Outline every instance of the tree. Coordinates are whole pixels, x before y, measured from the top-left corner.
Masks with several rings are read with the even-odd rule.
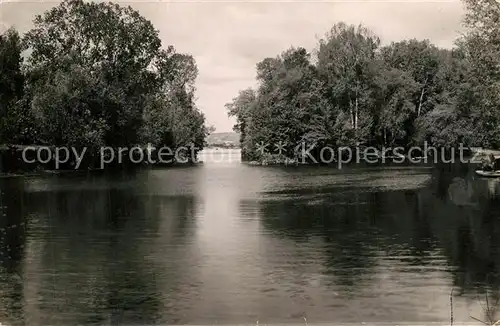
[[[24,130],[29,128],[31,121],[24,121],[20,119],[24,116],[18,114],[21,107],[21,101],[23,94],[24,77],[21,69],[22,59],[21,55],[22,49],[21,39],[18,33],[14,29],[10,29],[0,36],[0,65],[1,69],[0,74],[0,143],[12,143],[17,138],[22,138],[23,135],[27,136],[28,130]],[[23,117],[28,118],[28,116]]]
[[[150,142],[155,146],[185,147],[193,145],[200,150],[205,146],[205,139],[211,130],[205,125],[205,116],[195,105],[195,82],[198,72],[196,64],[192,56],[177,53],[170,47],[165,51],[161,51],[156,63],[158,73],[162,82],[159,93],[151,97],[144,111],[144,123],[142,127],[142,139],[144,143]]]
[[[257,77],[259,85],[257,90],[248,89],[242,92],[230,103],[225,106],[229,115],[237,117],[237,124],[234,129],[241,132],[242,155],[244,159],[261,159],[256,150],[259,142],[267,142],[270,146],[270,150],[274,150],[274,146],[281,146],[280,152],[284,155],[293,156],[293,150],[299,141],[303,139],[309,125],[311,105],[314,105],[313,85],[316,80],[316,70],[310,62],[310,54],[303,48],[295,48],[291,47],[275,58],[266,58],[257,64]]]
[[[257,64],[258,89],[244,91],[227,106],[228,114],[237,117],[235,128],[243,133],[242,146],[245,150],[254,150],[259,143],[275,144],[280,141],[290,144],[301,142],[319,145],[340,145],[405,146],[420,145],[427,142],[435,146],[451,147],[463,143],[470,146],[500,147],[500,72],[500,28],[496,22],[500,16],[500,5],[494,1],[480,0],[466,0],[468,11],[466,20],[467,34],[458,41],[453,50],[441,49],[426,40],[405,40],[380,47],[380,39],[366,27],[338,23],[319,42],[314,60],[310,60],[309,54],[302,48],[291,48],[275,58],[266,58]],[[263,159],[254,154],[253,159]]]
[[[428,40],[420,41],[413,39],[408,41],[403,41],[394,43],[381,49],[381,55],[383,60],[389,67],[398,69],[405,72],[409,73],[415,82],[414,89],[412,96],[412,100],[415,105],[415,114],[417,118],[427,111],[432,109],[429,105],[429,100],[432,95],[432,89],[434,85],[434,80],[439,68],[440,61],[438,48],[431,44]]]
[[[375,86],[377,90],[376,95],[377,100],[372,112],[374,123],[372,131],[373,133],[374,144],[388,146],[392,147],[406,145],[412,130],[408,130],[408,124],[415,112],[415,106],[412,100],[416,88],[418,84],[409,73],[395,68],[388,67],[385,61],[380,67],[376,77]]]
[[[466,30],[465,35],[459,40],[458,45],[463,52],[470,69],[465,79],[469,87],[462,92],[459,97],[471,104],[470,113],[472,121],[476,127],[474,131],[479,136],[475,141],[475,145],[480,145],[500,148],[500,110],[499,106],[500,100],[500,28],[497,21],[500,16],[500,4],[493,0],[464,0],[466,11],[464,23]],[[469,100],[474,97],[473,103]],[[473,94],[469,94],[472,89]]]
[[[110,103],[114,96],[118,98],[119,94],[103,94],[106,90],[106,85],[101,78],[84,66],[72,57],[68,57],[67,60],[60,60],[60,65],[54,70],[50,72],[51,78],[40,79],[33,86],[33,95],[31,99],[32,110],[39,124],[41,137],[40,141],[46,145],[62,146],[85,147],[97,148],[106,144],[105,139],[106,133],[109,129],[103,108]]]
[[[81,0],[67,0],[35,19],[34,28],[27,33],[24,40],[25,46],[32,51],[27,65],[30,81],[33,85],[33,99],[46,98],[45,90],[56,77],[61,78],[69,84],[81,83],[78,87],[88,87],[72,94],[71,106],[86,106],[92,121],[105,121],[107,125],[102,141],[109,145],[135,144],[138,140],[138,131],[142,121],[145,99],[158,91],[162,81],[154,66],[160,51],[161,42],[152,24],[129,7],[125,8],[111,3],[88,3]],[[69,106],[56,108],[59,113],[65,112],[66,120],[60,122],[57,132],[61,132],[77,123],[80,118],[74,116]],[[72,76],[63,77],[63,74],[70,74],[74,69],[82,71],[76,74],[87,80],[71,81]],[[93,95],[92,104],[88,100],[89,92]],[[90,88],[99,85],[98,91],[94,91]],[[42,110],[41,115],[49,114],[47,110]],[[51,117],[44,117],[44,121],[51,121]],[[62,134],[59,141],[65,141]],[[48,102],[57,103],[48,98]],[[67,90],[63,89],[61,95]]]
[[[368,113],[371,105],[372,97],[370,85],[373,81],[374,76],[373,61],[380,43],[380,39],[368,29],[362,26],[350,26],[343,23],[335,24],[324,39],[320,40],[317,56],[317,65],[320,76],[325,80],[328,94],[330,108],[335,108],[339,110],[337,125],[341,128],[340,142],[348,141],[354,143],[366,142],[368,138],[368,131],[371,127],[372,122]]]
[[[80,0],[66,0],[34,20],[34,28],[27,33],[24,40],[24,46],[31,51],[27,66],[27,90],[24,103],[29,103],[40,126],[41,142],[54,145],[97,147],[102,146],[131,146],[150,143],[156,146],[185,146],[190,142],[202,149],[208,131],[205,125],[205,117],[195,106],[195,82],[198,72],[194,58],[190,55],[177,53],[172,45],[163,50],[157,31],[151,23],[130,7],[124,7],[111,3],[97,3]]]

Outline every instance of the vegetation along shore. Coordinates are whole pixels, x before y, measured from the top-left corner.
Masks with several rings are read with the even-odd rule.
[[[320,148],[344,146],[402,147],[421,146],[424,142],[439,148],[451,148],[459,146],[500,149],[500,120],[498,78],[500,51],[493,41],[498,28],[493,18],[481,14],[500,10],[487,2],[466,0],[465,32],[451,49],[440,48],[425,40],[410,39],[383,45],[381,39],[366,27],[336,23],[311,52],[302,47],[293,47],[274,57],[266,58],[256,64],[258,87],[242,90],[226,107],[228,114],[237,120],[234,130],[238,132],[243,161],[259,164],[296,164],[298,159],[297,144],[316,145],[310,155],[318,159]],[[19,162],[19,153],[13,154],[12,147],[41,146],[87,148],[93,153],[104,146],[167,146],[174,149],[194,145],[199,152],[207,145],[207,136],[215,130],[207,125],[204,114],[195,105],[197,67],[193,56],[177,52],[173,46],[161,44],[158,30],[135,10],[110,3],[96,3],[79,0],[66,0],[34,19],[34,27],[22,36],[12,28],[0,36],[0,60],[2,64],[2,77],[0,81],[0,145],[0,171],[22,171],[30,168]],[[236,147],[235,141],[216,139],[210,147]],[[280,147],[279,153],[258,151],[262,142]],[[80,168],[95,169],[95,160],[90,159]]]
[[[321,39],[312,54],[302,47],[293,47],[274,57],[265,58],[256,65],[257,87],[242,90],[226,107],[229,115],[238,119],[234,129],[241,133],[242,159],[248,162],[284,161],[279,155],[292,159],[297,159],[296,145],[300,143],[315,144],[317,148],[345,146],[404,147],[423,146],[424,142],[439,148],[450,148],[460,146],[500,149],[500,119],[498,81],[500,65],[500,50],[494,40],[500,28],[494,19],[500,15],[500,9],[494,2],[465,0],[464,33],[450,49],[441,48],[425,40],[410,39],[383,45],[380,38],[366,27],[338,23]],[[257,150],[261,143],[285,145],[279,153],[265,153]],[[320,152],[312,150],[312,155],[317,158]]]
[[[0,36],[0,61],[3,67],[0,82],[0,144],[22,146],[30,145],[83,148],[94,151],[103,146],[115,147],[148,144],[173,148],[194,144],[197,148],[202,149],[210,129],[206,126],[204,114],[195,106],[195,82],[198,72],[195,60],[191,55],[177,52],[173,45],[162,46],[159,33],[150,22],[130,7],[124,7],[110,3],[85,2],[81,0],[66,0],[34,19],[34,27],[21,37],[15,29],[10,29]],[[4,170],[24,170],[26,166],[17,164],[19,156],[3,146],[0,168]],[[85,166],[81,169],[89,169],[95,166]]]

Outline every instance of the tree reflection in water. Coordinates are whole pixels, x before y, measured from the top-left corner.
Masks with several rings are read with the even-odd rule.
[[[453,274],[453,285],[459,289],[456,294],[476,300],[489,290],[490,305],[499,298],[500,280],[499,276],[500,266],[500,198],[499,193],[500,181],[496,179],[476,179],[470,173],[462,174],[453,169],[438,169],[434,171],[432,180],[429,186],[415,190],[383,191],[362,188],[362,186],[318,189],[319,196],[307,197],[308,189],[299,189],[285,194],[291,199],[280,201],[260,201],[262,224],[276,236],[286,236],[298,241],[306,241],[312,236],[323,236],[329,259],[325,263],[334,280],[335,284],[362,288],[374,280],[380,258],[398,255],[406,249],[407,254],[399,259],[403,263],[421,268],[425,266],[432,267],[429,255],[438,250],[444,254],[450,266],[449,272]],[[382,247],[385,253],[380,253]]]
[[[23,302],[24,300],[22,278],[23,272],[23,263],[25,247],[25,212],[23,206],[23,184],[22,180],[16,179],[0,179],[0,323],[4,322],[9,325],[24,324],[24,315]]]
[[[223,199],[239,201],[218,205],[208,202],[207,192],[220,190],[221,185],[203,177],[201,184],[193,170],[153,171],[148,176],[84,179],[48,178],[0,181],[5,218],[0,220],[0,227],[7,235],[0,239],[0,321],[14,324],[53,324],[140,323],[144,324],[201,321],[212,311],[214,320],[239,321],[248,316],[286,317],[290,309],[296,307],[289,320],[296,320],[299,313],[323,314],[325,320],[335,313],[346,319],[359,317],[345,305],[369,305],[362,317],[383,320],[403,318],[414,321],[439,319],[448,308],[449,285],[454,287],[458,305],[467,301],[485,305],[484,294],[488,291],[490,305],[498,301],[500,284],[499,222],[500,196],[498,180],[474,178],[469,174],[451,169],[417,170],[379,170],[332,174],[331,170],[287,170],[282,173],[267,169],[240,169],[229,173],[219,171],[218,178],[232,195]],[[210,226],[216,237],[204,239],[220,245],[200,249],[201,225]],[[224,291],[207,283],[214,277],[223,284],[227,275],[232,277]],[[206,297],[225,294],[214,303]],[[232,247],[227,257],[221,257],[229,243]],[[249,181],[265,181],[265,189]],[[26,218],[26,228],[9,227],[22,224]],[[468,313],[463,305],[456,313]],[[442,293],[432,293],[446,290],[442,307]],[[228,210],[234,203],[239,210]],[[199,170],[212,176],[216,172]],[[213,220],[223,213],[225,219]],[[228,270],[219,272],[220,264]]]

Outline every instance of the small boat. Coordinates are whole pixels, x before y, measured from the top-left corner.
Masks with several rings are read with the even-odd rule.
[[[483,177],[493,177],[495,178],[500,177],[500,170],[493,171],[475,170],[476,174]]]

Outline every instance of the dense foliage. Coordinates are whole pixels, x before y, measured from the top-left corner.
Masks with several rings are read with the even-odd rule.
[[[335,146],[356,146],[397,147],[421,146],[426,142],[430,145],[446,147],[457,146],[461,143],[467,146],[481,146],[498,148],[500,144],[500,108],[499,104],[500,60],[500,28],[496,21],[500,15],[500,5],[486,0],[466,0],[467,14],[464,23],[468,32],[457,41],[454,49],[441,49],[424,40],[406,40],[382,46],[379,38],[365,27],[337,23],[319,42],[314,55],[301,48],[290,48],[274,58],[266,58],[257,64],[257,88],[244,90],[226,106],[229,115],[238,119],[234,129],[240,132],[243,160],[262,160],[262,153],[258,149],[262,143],[270,144],[268,150],[273,151],[272,145],[285,144],[286,156],[295,157],[298,143]]]
[[[26,119],[26,115],[22,111],[24,76],[21,70],[22,59],[21,56],[22,49],[21,38],[15,30],[11,29],[0,35],[0,66],[1,70],[0,77],[0,140],[8,139],[16,141],[25,137],[29,130],[31,122]]]
[[[0,87],[0,144],[31,144],[96,148],[100,146],[126,146],[145,145],[177,147],[191,145],[201,149],[204,145],[207,132],[204,116],[195,105],[195,81],[198,71],[193,56],[177,53],[173,47],[162,48],[158,32],[151,23],[130,7],[123,7],[110,3],[85,2],[81,0],[67,0],[34,19],[34,27],[22,38],[12,29],[0,37]],[[22,59],[23,50],[27,54],[26,63]]]

